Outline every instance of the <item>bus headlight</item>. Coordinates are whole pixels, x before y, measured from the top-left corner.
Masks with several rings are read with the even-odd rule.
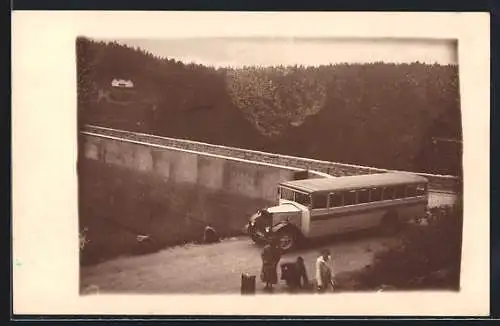
[[[265,230],[268,234],[270,231],[270,227],[266,227]]]

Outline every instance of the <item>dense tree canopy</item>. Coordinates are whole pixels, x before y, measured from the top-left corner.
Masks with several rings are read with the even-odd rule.
[[[370,64],[339,64],[315,67],[294,66],[227,68],[216,68],[184,63],[171,59],[157,57],[141,49],[136,49],[115,43],[98,42],[81,38],[77,40],[78,96],[81,123],[89,123],[225,145],[268,151],[332,161],[394,169],[457,175],[461,175],[461,145],[453,142],[436,142],[435,137],[461,140],[461,121],[457,67],[452,65],[431,65],[419,63],[403,64],[374,63]],[[132,79],[136,88],[129,92],[110,87],[112,78]]]

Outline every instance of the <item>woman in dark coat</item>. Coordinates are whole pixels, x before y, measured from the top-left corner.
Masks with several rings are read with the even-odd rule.
[[[274,284],[277,284],[278,280],[277,266],[281,258],[281,250],[274,244],[267,244],[264,248],[261,254],[262,262],[261,280],[266,284],[265,289],[270,290]]]

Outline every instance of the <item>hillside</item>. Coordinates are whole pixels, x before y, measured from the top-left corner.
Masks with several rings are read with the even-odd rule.
[[[461,148],[448,143],[434,143],[433,137],[461,139],[461,126],[457,67],[416,63],[399,65],[382,63],[366,64],[344,64],[314,67],[247,67],[239,69],[221,69],[191,64],[187,65],[172,59],[158,58],[147,52],[113,43],[96,42],[81,38],[77,40],[79,124],[88,123],[231,146],[347,163],[423,172],[461,175]],[[112,88],[110,83],[113,78],[132,79],[136,87],[129,91]]]

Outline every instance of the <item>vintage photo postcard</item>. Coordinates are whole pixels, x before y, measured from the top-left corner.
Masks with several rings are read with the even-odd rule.
[[[489,310],[489,18],[488,14],[414,13],[86,12],[13,12],[13,244],[14,312],[47,314],[330,315],[486,315]]]

